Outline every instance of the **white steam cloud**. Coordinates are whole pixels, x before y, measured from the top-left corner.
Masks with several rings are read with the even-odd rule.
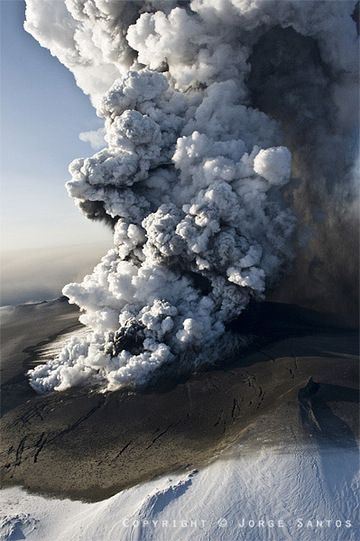
[[[108,389],[145,383],[164,363],[177,363],[183,354],[190,351],[195,366],[204,347],[212,349],[225,330],[225,325],[245,308],[251,298],[262,299],[266,289],[277,281],[285,263],[292,258],[291,239],[294,232],[296,205],[291,210],[284,194],[291,189],[291,139],[272,116],[254,107],[250,60],[258,43],[271,30],[291,29],[295,34],[316,41],[321,57],[337,77],[328,87],[333,103],[353,88],[356,62],[356,27],[351,17],[355,3],[287,0],[195,0],[189,1],[27,0],[25,29],[72,71],[79,86],[90,98],[104,122],[104,130],[81,134],[81,139],[103,148],[91,157],[74,161],[70,166],[71,179],[67,184],[68,192],[87,217],[105,219],[114,226],[114,246],[81,284],[68,284],[63,293],[82,309],[81,321],[90,328],[86,339],[74,338],[55,360],[30,371],[30,383],[39,393],[91,382]],[[304,81],[311,89],[322,85],[321,74],[313,72],[314,80]],[[290,88],[283,95],[284,109],[295,100]],[[313,114],[300,101],[295,107],[305,115]],[[331,113],[339,118],[347,115],[337,107]],[[312,137],[315,156],[318,142]],[[271,64],[272,50],[266,51]]]
[[[105,132],[106,131],[102,128],[97,129],[99,130],[93,130],[79,133],[79,139],[84,142],[89,143],[91,147],[95,150],[98,150],[106,146],[106,143],[104,138]]]

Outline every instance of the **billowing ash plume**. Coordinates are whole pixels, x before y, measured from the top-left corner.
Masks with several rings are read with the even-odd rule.
[[[352,17],[355,5],[353,1],[243,0],[142,1],[82,0],[27,0],[25,29],[73,72],[77,83],[90,98],[104,122],[104,130],[81,135],[87,141],[106,141],[105,147],[89,158],[75,160],[70,166],[69,193],[88,218],[106,220],[114,227],[114,246],[82,283],[66,285],[63,293],[82,308],[81,321],[90,328],[86,339],[74,338],[54,361],[30,371],[31,385],[41,393],[93,381],[110,390],[124,384],[143,384],[165,363],[177,363],[188,352],[195,365],[200,362],[201,352],[214,350],[228,323],[240,313],[252,298],[263,299],[266,289],[275,285],[285,265],[291,260],[296,217],[299,225],[293,288],[302,287],[298,297],[308,295],[304,283],[311,280],[310,267],[317,263],[324,277],[333,264],[325,236],[330,223],[340,237],[346,223],[353,223],[349,208],[355,192],[353,178],[357,69],[356,26]]]

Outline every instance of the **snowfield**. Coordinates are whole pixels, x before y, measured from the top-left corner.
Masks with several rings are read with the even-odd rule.
[[[90,504],[77,501],[54,499],[31,495],[21,488],[3,489],[0,494],[2,513],[0,525],[0,540],[7,541],[25,539],[31,541],[143,541],[244,540],[248,541],[271,540],[277,541],[360,540],[360,531],[357,518],[359,513],[359,469],[358,452],[354,449],[313,447],[293,448],[290,453],[268,448],[252,453],[241,453],[241,448],[233,449],[233,454],[219,459],[202,470],[162,477],[124,491],[106,500]]]

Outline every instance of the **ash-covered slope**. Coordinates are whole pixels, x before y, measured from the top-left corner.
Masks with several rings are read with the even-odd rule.
[[[140,392],[123,389],[102,394],[91,388],[78,388],[39,396],[26,385],[25,372],[37,359],[44,360],[51,349],[61,347],[61,337],[48,339],[48,329],[55,333],[54,325],[59,326],[64,309],[59,302],[57,317],[45,318],[50,312],[56,316],[54,303],[50,308],[46,304],[29,308],[34,327],[40,326],[44,333],[37,347],[28,348],[27,359],[20,355],[13,358],[16,368],[11,379],[4,384],[7,400],[1,421],[0,466],[3,486],[20,484],[30,490],[95,501],[114,495],[120,490],[157,476],[177,470],[202,466],[234,442],[241,443],[242,453],[272,446],[289,449],[294,446],[313,445],[357,448],[358,437],[358,336],[356,331],[323,326],[307,323],[317,316],[285,307],[264,307],[264,319],[260,309],[255,307],[249,320],[242,318],[241,326],[254,335],[253,348],[246,352],[243,347],[204,370],[180,381],[162,368],[157,384]],[[33,328],[26,318],[29,346],[33,335]],[[16,326],[14,322],[10,341],[15,351]],[[63,322],[65,333],[69,322],[67,317]],[[262,334],[254,334],[260,328]]]
[[[73,72],[78,85],[89,95],[104,123],[104,147],[92,157],[75,160],[70,166],[71,180],[66,184],[70,195],[88,218],[105,220],[114,227],[114,246],[83,282],[66,286],[63,293],[83,310],[81,321],[90,328],[87,338],[74,338],[53,361],[30,372],[31,385],[38,391],[61,390],[90,381],[108,389],[145,383],[163,365],[191,359],[193,367],[219,357],[220,349],[232,347],[224,334],[227,324],[242,312],[252,298],[259,299],[276,284],[294,256],[296,261],[290,287],[279,288],[284,301],[295,297],[315,304],[320,299],[329,310],[346,304],[356,290],[357,265],[352,263],[356,242],[356,192],[353,173],[356,118],[348,103],[357,103],[358,48],[353,1],[335,2],[203,0],[161,2],[156,0],[125,2],[102,0],[27,0],[25,28]],[[297,242],[293,235],[297,220]]]

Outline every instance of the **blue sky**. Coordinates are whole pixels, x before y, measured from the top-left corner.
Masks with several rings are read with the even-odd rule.
[[[99,127],[101,123],[88,99],[76,85],[70,72],[23,30],[25,4],[19,0],[0,0],[1,18],[1,150],[2,249],[20,249],[99,241],[109,238],[110,234],[100,223],[92,223],[85,219],[75,207],[64,187],[64,183],[69,177],[67,168],[70,161],[76,157],[92,155],[93,151],[87,144],[79,140],[78,133]]]
[[[1,42],[1,77],[0,82],[1,96],[1,162],[0,166],[1,184],[1,305],[41,300],[60,295],[62,286],[69,281],[78,280],[88,273],[112,244],[112,236],[110,230],[100,223],[91,222],[82,215],[67,194],[64,184],[69,177],[68,164],[74,158],[91,155],[93,151],[88,144],[79,140],[79,132],[98,128],[101,123],[88,99],[76,85],[70,72],[35,41],[23,28],[25,4],[20,0],[0,0]]]

